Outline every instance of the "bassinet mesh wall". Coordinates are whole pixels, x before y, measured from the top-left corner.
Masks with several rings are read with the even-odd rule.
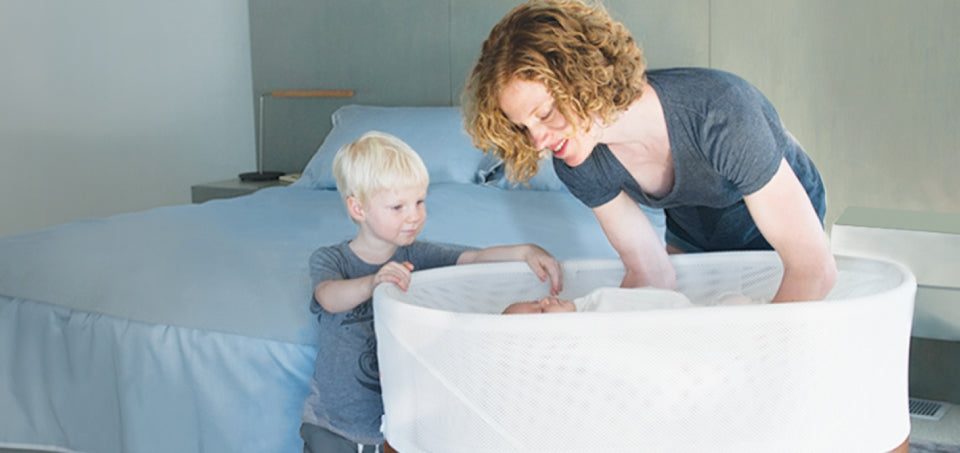
[[[899,264],[838,256],[839,280],[825,302],[712,306],[729,292],[756,299],[771,300],[782,274],[781,263],[774,252],[733,252],[673,256],[679,290],[699,306],[691,308],[618,312],[586,312],[540,315],[499,315],[509,302],[540,298],[550,290],[522,263],[477,264],[416,272],[407,293],[392,285],[381,285],[373,292],[384,405],[384,436],[399,452],[498,452],[671,451],[846,451],[885,452],[899,445],[909,434],[907,364],[915,282],[912,274]],[[564,298],[574,299],[599,286],[617,286],[624,272],[618,260],[574,260],[564,262]]]

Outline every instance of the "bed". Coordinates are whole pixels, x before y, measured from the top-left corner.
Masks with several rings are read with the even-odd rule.
[[[473,148],[462,128],[459,110],[454,107],[386,107],[349,105],[334,112],[332,129],[295,184],[261,190],[242,197],[76,221],[45,229],[0,238],[0,436],[0,448],[37,448],[73,452],[293,452],[302,449],[297,431],[315,356],[315,323],[308,309],[311,291],[306,260],[316,247],[347,239],[356,233],[334,185],[329,163],[339,146],[373,128],[400,136],[422,155],[432,178],[427,200],[428,220],[420,239],[478,246],[530,242],[543,246],[560,259],[617,257],[590,211],[564,190],[548,161],[528,185],[514,186],[503,178],[502,163]],[[662,236],[664,226],[662,211],[647,211]]]

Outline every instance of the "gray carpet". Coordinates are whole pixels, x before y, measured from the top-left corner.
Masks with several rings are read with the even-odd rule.
[[[925,441],[910,441],[910,453],[960,453],[960,446],[939,444]]]

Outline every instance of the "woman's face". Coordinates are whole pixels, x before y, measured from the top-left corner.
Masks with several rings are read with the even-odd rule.
[[[500,108],[511,122],[523,128],[536,150],[548,150],[571,167],[577,166],[584,162],[596,144],[596,140],[584,132],[586,124],[579,125],[576,133],[574,126],[560,111],[553,96],[542,83],[514,78],[504,86],[498,99]]]

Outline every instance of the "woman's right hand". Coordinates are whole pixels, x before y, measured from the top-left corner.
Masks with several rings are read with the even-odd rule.
[[[625,274],[620,287],[634,287],[651,286],[664,289],[676,289],[676,274],[665,248],[648,218],[639,205],[624,192],[620,192],[616,197],[607,203],[592,209],[610,243],[618,253],[625,267]]]

